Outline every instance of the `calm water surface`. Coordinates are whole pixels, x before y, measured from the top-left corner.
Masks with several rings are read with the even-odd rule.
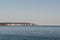
[[[4,26],[6,27],[0,27],[0,40],[60,40],[60,27],[8,27]]]

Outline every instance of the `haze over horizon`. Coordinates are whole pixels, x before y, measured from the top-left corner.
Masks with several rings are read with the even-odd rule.
[[[0,0],[0,22],[31,22],[39,24],[45,24],[52,25],[53,24],[60,25],[60,0]]]

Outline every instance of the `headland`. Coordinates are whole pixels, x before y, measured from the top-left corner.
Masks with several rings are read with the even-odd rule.
[[[0,26],[36,26],[37,24],[26,22],[2,22],[1,24],[0,22]]]

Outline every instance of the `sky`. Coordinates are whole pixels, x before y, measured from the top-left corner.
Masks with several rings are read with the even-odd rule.
[[[52,24],[55,24],[60,25],[60,0],[0,0],[0,22],[31,22],[39,24],[50,24],[48,25]]]

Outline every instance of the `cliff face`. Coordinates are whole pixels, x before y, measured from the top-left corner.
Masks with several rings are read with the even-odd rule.
[[[35,26],[35,24],[31,23],[24,23],[26,22],[22,23],[24,22],[18,22],[20,23],[16,22],[12,23],[13,22],[9,22],[7,23],[0,23],[0,26]]]

